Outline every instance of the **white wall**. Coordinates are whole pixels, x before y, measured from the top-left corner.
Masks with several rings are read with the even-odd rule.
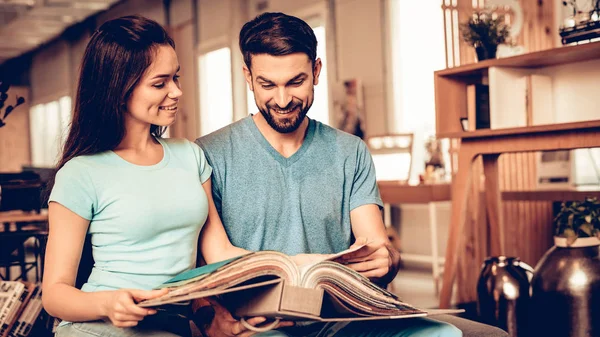
[[[33,56],[31,68],[31,105],[53,101],[63,96],[71,94],[72,86],[72,77],[70,65],[69,50],[69,44],[63,40],[58,40],[51,43],[45,48]]]
[[[401,245],[403,253],[427,256],[431,256],[433,243],[430,238],[431,236],[428,208],[428,204],[405,204],[401,205],[400,228]],[[447,236],[451,213],[451,202],[440,202],[436,204],[437,230],[438,242],[437,242],[439,257],[445,256]]]
[[[339,79],[357,78],[361,79],[364,86],[366,121],[366,135],[373,135],[391,132],[392,125],[386,122],[388,113],[393,113],[387,110],[385,92],[384,59],[383,53],[384,47],[384,33],[382,28],[384,24],[382,16],[383,11],[381,1],[365,0],[335,0],[335,8],[337,59],[337,70]]]

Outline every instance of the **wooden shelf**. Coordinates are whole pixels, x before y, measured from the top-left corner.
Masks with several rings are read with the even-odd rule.
[[[563,47],[520,55],[504,58],[487,60],[480,62],[453,68],[446,69],[435,72],[436,76],[451,77],[470,77],[480,75],[490,67],[506,67],[529,68],[536,68],[545,67],[569,63],[581,62],[600,58],[600,42],[595,42],[581,45]]]
[[[451,138],[474,139],[502,137],[527,134],[530,135],[552,132],[568,131],[592,129],[596,129],[600,128],[600,120],[594,120],[592,121],[576,122],[568,123],[541,125],[522,127],[498,129],[485,129],[473,131],[455,132],[440,133],[436,136],[440,138]]]
[[[530,132],[544,132],[548,126],[536,126],[531,130],[525,127],[490,130],[463,131],[461,119],[469,118],[468,113],[471,102],[468,97],[468,85],[485,83],[488,78],[490,87],[489,102],[492,103],[492,95],[496,97],[493,105],[489,106],[490,120],[494,120],[495,113],[499,114],[507,112],[498,112],[498,100],[505,100],[504,96],[498,97],[498,95],[506,95],[507,90],[499,90],[497,80],[507,81],[507,74],[514,74],[515,78],[522,72],[524,77],[534,73],[550,77],[554,81],[561,79],[565,81],[573,81],[574,76],[584,76],[592,69],[596,69],[600,63],[600,41],[587,44],[557,48],[505,58],[495,59],[437,71],[434,74],[436,117],[436,137],[441,138],[474,138],[500,136]],[[566,113],[562,95],[572,95],[567,98],[576,100],[577,95],[581,95],[591,102],[585,109],[591,108],[598,98],[594,94],[592,80],[579,85],[586,90],[569,93],[552,92],[553,98],[548,99],[562,100],[561,113]],[[585,61],[592,61],[591,65],[574,65]],[[497,68],[492,79],[489,72],[490,68]],[[598,71],[592,71],[590,76],[597,76]],[[524,125],[524,122],[515,122],[515,125]],[[525,115],[516,114],[525,119]],[[579,127],[572,122],[573,127]]]
[[[568,201],[583,200],[587,197],[593,197],[600,198],[600,186],[595,187],[586,188],[566,189],[542,190],[518,191],[502,191],[502,199],[506,201]]]

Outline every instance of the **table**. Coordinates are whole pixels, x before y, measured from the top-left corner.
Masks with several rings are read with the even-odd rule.
[[[48,219],[48,215],[47,210],[43,210],[43,211],[39,213],[35,212],[13,211],[4,212],[0,212],[0,222],[4,227],[4,231],[9,231],[10,229],[8,228],[10,224],[16,224],[16,230],[19,230],[21,226],[25,224],[36,223],[47,223]]]
[[[559,189],[537,190],[515,191],[502,191],[502,199],[508,201],[568,201],[583,200],[587,197],[595,197],[600,199],[600,189],[596,186],[586,186],[570,189]]]
[[[39,271],[36,266],[36,279],[41,279],[40,274],[43,273],[44,253],[46,240],[45,235],[47,231],[48,215],[46,210],[39,213],[33,212],[14,211],[0,212],[0,237],[9,242],[16,240],[23,240],[24,236],[36,237],[39,241],[40,263],[40,267]],[[27,263],[25,261],[25,253],[23,247],[17,247],[20,261],[21,273],[20,278],[27,281]],[[6,266],[6,278],[10,280],[10,266]],[[38,253],[36,250],[36,265],[37,267]],[[33,229],[26,228],[33,225],[37,227]]]
[[[409,185],[403,182],[395,181],[378,181],[378,185],[382,200],[386,206],[390,204],[417,203],[424,203],[428,204],[429,213],[430,239],[432,247],[432,271],[436,294],[438,293],[439,281],[441,272],[440,267],[438,247],[437,222],[437,215],[435,211],[435,207],[436,203],[451,200],[451,183]],[[386,227],[390,221],[386,213]]]
[[[501,202],[503,195],[514,198],[519,197],[538,198],[544,196],[560,197],[565,196],[576,196],[576,194],[568,195],[552,194],[539,191],[524,193],[501,192],[499,187],[498,158],[502,153],[575,149],[579,148],[600,147],[600,121],[592,121],[492,130],[480,130],[461,134],[461,146],[458,151],[458,168],[452,184],[452,211],[444,269],[442,289],[440,295],[440,308],[449,308],[458,259],[460,239],[465,223],[467,198],[471,180],[471,170],[472,164],[476,157],[482,155],[484,168],[486,199],[485,206],[488,214],[490,241],[490,255],[504,255],[504,235]]]

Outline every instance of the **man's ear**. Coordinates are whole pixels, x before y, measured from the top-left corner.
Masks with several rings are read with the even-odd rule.
[[[322,63],[320,58],[317,58],[314,63],[313,72],[313,76],[314,80],[313,81],[313,85],[317,85],[318,83],[319,77],[322,67]]]
[[[253,91],[252,75],[250,70],[249,70],[247,66],[243,66],[243,68],[244,76],[250,90]]]

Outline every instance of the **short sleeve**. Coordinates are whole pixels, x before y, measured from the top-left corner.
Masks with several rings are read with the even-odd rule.
[[[203,150],[197,144],[189,142],[194,150],[198,165],[198,170],[201,182],[202,183],[206,182],[211,176],[212,172],[212,167],[208,163],[205,155]]]
[[[53,201],[59,203],[83,218],[91,221],[94,215],[94,210],[97,209],[97,201],[96,192],[90,176],[86,169],[85,164],[77,162],[77,157],[66,163],[57,173],[55,178],[55,182],[49,198],[49,202]]]
[[[376,204],[381,207],[383,207],[383,203],[381,199],[377,185],[374,164],[371,156],[364,142],[360,141],[357,148],[356,159],[356,164],[350,199],[350,208],[351,210],[366,204]]]
[[[208,164],[214,167],[212,175],[212,194],[214,203],[220,216],[222,217],[222,208],[221,185],[221,178],[223,171],[219,170],[223,165],[218,166],[218,158],[215,158],[215,154],[224,152],[217,152],[217,150],[214,150],[214,146],[210,146],[210,142],[205,141],[207,136],[199,138],[194,142],[201,148],[206,157]]]

